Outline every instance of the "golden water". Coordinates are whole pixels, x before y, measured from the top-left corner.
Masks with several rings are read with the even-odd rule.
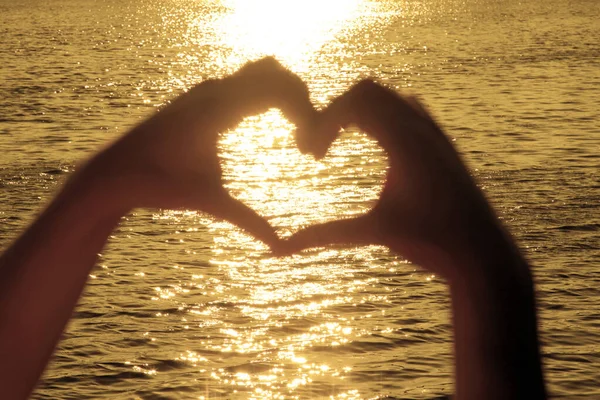
[[[178,93],[207,78],[223,76],[249,60],[272,54],[307,81],[315,103],[322,105],[362,76],[372,76],[400,90],[418,92],[452,137],[534,264],[539,290],[546,368],[552,394],[593,399],[600,396],[598,313],[600,270],[599,216],[600,116],[600,46],[596,40],[600,8],[596,1],[437,0],[425,1],[307,0],[298,3],[272,0],[25,1],[0,3],[2,41],[0,65],[0,242],[6,245],[46,201],[76,162],[110,139],[116,137]],[[451,332],[446,287],[439,279],[379,247],[318,249],[280,260],[269,256],[265,247],[232,226],[193,211],[139,210],[126,218],[93,271],[84,297],[34,398],[247,399],[300,399],[433,398],[452,393]],[[387,165],[380,149],[362,133],[345,133],[322,162],[300,154],[290,134],[292,127],[276,110],[246,119],[237,129],[223,134],[220,147],[229,190],[265,216],[285,236],[308,224],[365,212],[376,199]]]

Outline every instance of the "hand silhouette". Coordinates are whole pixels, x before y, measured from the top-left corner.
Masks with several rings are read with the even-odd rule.
[[[76,171],[46,208],[0,257],[0,385],[3,399],[22,399],[28,396],[45,368],[88,278],[88,274],[109,237],[125,214],[137,207],[197,209],[230,221],[273,247],[280,241],[269,224],[252,210],[230,196],[222,186],[222,174],[217,153],[218,134],[237,125],[245,116],[263,112],[272,107],[280,108],[290,121],[301,127],[312,123],[316,113],[310,102],[307,87],[297,76],[285,69],[271,57],[246,65],[233,75],[199,84],[97,154]]]
[[[456,367],[456,399],[546,399],[537,332],[533,283],[529,267],[472,178],[450,141],[416,98],[402,96],[367,79],[357,84],[332,102],[319,116],[315,129],[297,131],[299,146],[322,158],[342,127],[353,124],[377,140],[388,154],[389,168],[386,181],[379,199],[371,211],[362,216],[311,226],[291,236],[280,249],[283,254],[294,253],[306,248],[333,244],[352,245],[378,244],[386,246],[413,262],[447,279],[451,293]]]
[[[271,246],[275,245],[279,240],[272,227],[254,211],[233,197],[223,188],[222,173],[217,152],[217,141],[219,133],[235,127],[244,117],[266,111],[273,107],[280,108],[288,119],[300,127],[310,124],[316,113],[309,99],[308,89],[301,79],[282,67],[274,58],[267,58],[247,64],[234,74],[222,79],[205,81],[179,97],[166,107],[96,156],[83,169],[83,173],[95,180],[101,179],[111,196],[109,200],[126,211],[138,207],[175,209],[179,208],[196,209],[232,222]]]
[[[485,232],[502,232],[494,213],[471,177],[451,142],[420,103],[413,97],[404,97],[370,80],[364,80],[334,100],[319,116],[316,130],[298,130],[298,143],[317,157],[323,157],[331,143],[336,139],[340,129],[353,124],[377,140],[389,156],[389,172],[379,199],[371,211],[359,217],[335,221],[309,227],[291,236],[282,251],[292,253],[307,248],[332,244],[357,245],[376,244],[385,245],[412,261],[447,277],[454,275],[446,260],[477,244],[477,236]]]

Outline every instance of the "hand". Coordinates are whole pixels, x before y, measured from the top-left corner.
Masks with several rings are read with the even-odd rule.
[[[271,246],[280,242],[270,225],[253,211],[229,195],[222,185],[222,175],[217,154],[218,133],[236,126],[243,117],[277,107],[301,129],[317,115],[309,100],[307,88],[298,77],[286,70],[273,59],[264,59],[247,65],[236,73],[223,79],[203,82],[176,99],[162,110],[96,155],[74,174],[43,211],[0,257],[0,385],[3,399],[27,399],[45,367],[78,300],[91,270],[111,233],[126,213],[136,207],[197,209],[231,221]]]
[[[309,100],[308,89],[301,79],[284,68],[272,58],[265,59],[247,64],[234,74],[223,79],[211,80],[201,83],[176,99],[169,105],[93,158],[83,169],[84,179],[100,179],[102,185],[110,195],[109,201],[127,211],[135,207],[178,209],[183,208],[200,210],[232,222],[272,247],[279,240],[272,227],[254,211],[229,195],[222,182],[222,173],[217,152],[218,133],[235,127],[244,117],[266,111],[272,107],[280,108],[288,119],[299,127],[309,124],[317,114]]]
[[[291,236],[283,248],[288,254],[308,247],[325,246],[333,243],[354,245],[375,244],[384,245],[415,263],[446,278],[450,288],[454,332],[455,374],[455,398],[463,400],[488,399],[546,399],[537,331],[534,289],[529,267],[469,174],[451,143],[424,108],[414,98],[404,97],[371,81],[366,80],[357,84],[330,104],[320,115],[316,131],[298,130],[297,141],[317,157],[323,157],[331,143],[336,139],[339,129],[353,123],[377,140],[387,152],[389,159],[388,175],[379,200],[371,211],[360,217],[336,221],[310,227]]]
[[[285,249],[288,254],[307,248],[332,244],[357,245],[375,244],[388,246],[408,259],[448,278],[454,276],[456,264],[448,260],[475,249],[479,235],[503,239],[504,233],[491,208],[476,185],[450,141],[419,102],[415,98],[402,96],[367,79],[355,85],[347,92],[334,100],[320,115],[317,130],[297,130],[298,147],[310,150],[317,157],[323,157],[331,143],[337,138],[339,130],[353,124],[377,140],[389,156],[389,171],[380,198],[371,211],[360,217],[336,221],[309,227],[289,238]]]

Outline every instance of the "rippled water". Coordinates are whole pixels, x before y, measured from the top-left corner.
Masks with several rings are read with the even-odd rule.
[[[322,104],[362,76],[373,76],[390,85],[419,94],[455,140],[478,179],[534,264],[538,284],[545,363],[550,390],[555,397],[600,398],[600,204],[600,45],[598,41],[600,5],[596,0],[429,0],[425,1],[307,0],[295,3],[271,0],[136,0],[132,1],[16,0],[0,3],[0,187],[0,243],[7,245],[48,199],[76,162],[135,124],[156,107],[201,80],[226,74],[248,60],[272,53],[307,80],[315,102]],[[127,217],[103,254],[69,328],[34,398],[182,399],[186,398],[285,399],[434,398],[452,393],[451,331],[446,288],[442,281],[380,248],[320,249],[286,259],[270,258],[265,248],[230,225],[193,212],[139,211]],[[289,134],[291,127],[276,111],[247,119],[237,130],[223,134],[221,146],[230,191],[268,217],[284,236],[307,224],[362,212],[372,205],[383,179],[386,161],[378,147],[361,133],[346,133],[321,163],[299,154]]]

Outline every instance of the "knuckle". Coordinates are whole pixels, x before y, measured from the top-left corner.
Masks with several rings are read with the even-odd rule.
[[[353,86],[352,90],[363,96],[371,96],[376,94],[382,90],[382,86],[371,78],[367,78],[360,81]]]
[[[367,78],[362,80],[355,84],[353,90],[361,94],[371,94],[375,92],[379,88],[380,88],[379,84],[372,79],[371,78]]]
[[[257,63],[259,63],[264,66],[268,68],[275,69],[283,69],[283,67],[281,63],[273,56],[267,56],[257,61]]]
[[[254,61],[250,61],[245,64],[239,69],[238,73],[244,75],[253,75],[251,76],[270,74],[274,71],[281,71],[285,70],[282,64],[272,56],[268,56]]]

